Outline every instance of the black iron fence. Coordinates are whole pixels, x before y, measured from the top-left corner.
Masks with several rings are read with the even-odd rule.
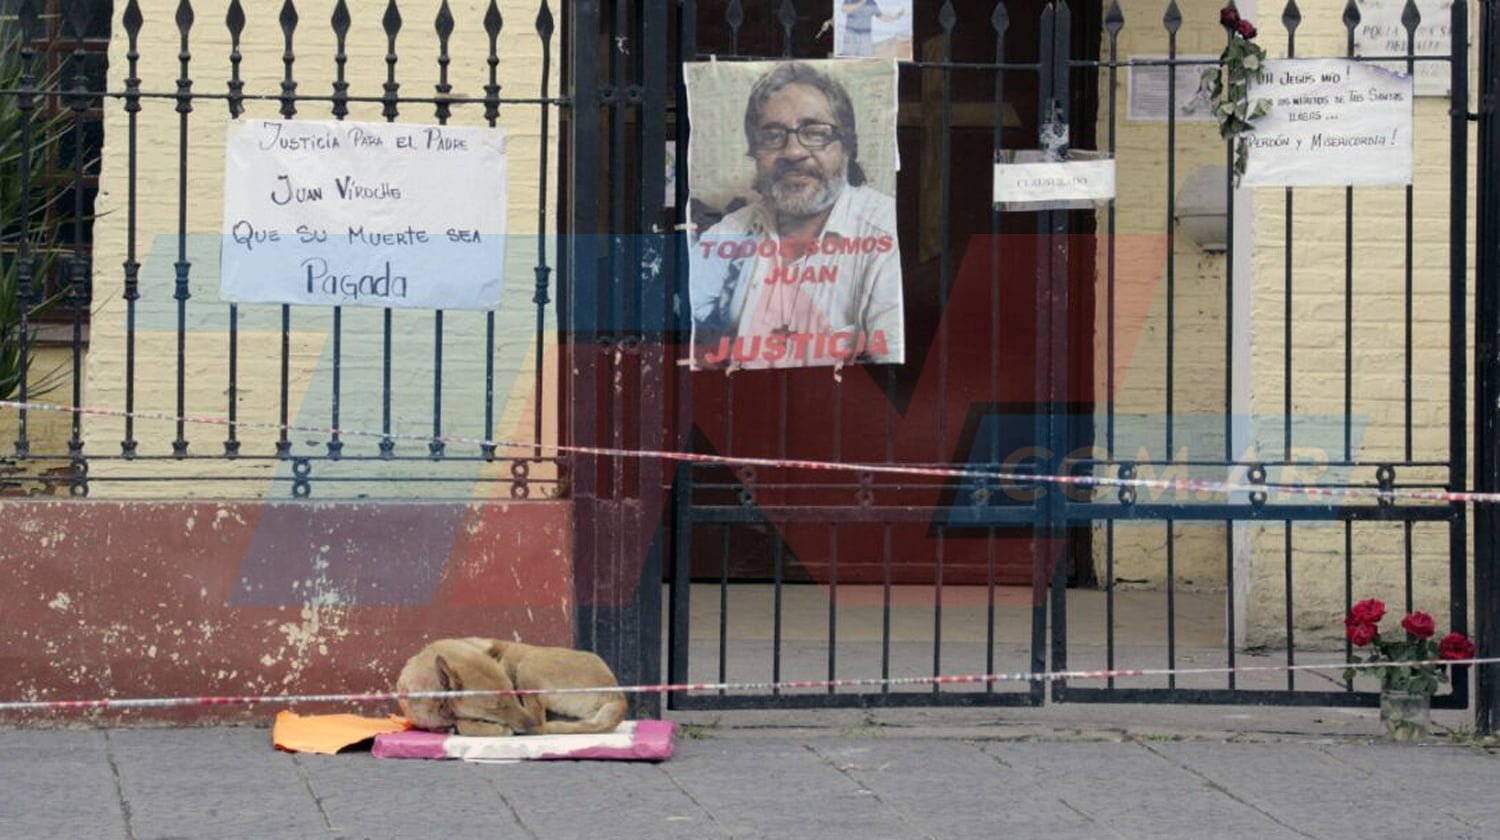
[[[1446,65],[1451,79],[1447,158],[1432,189],[1446,192],[1446,266],[1423,264],[1414,194],[1344,192],[1344,214],[1307,216],[1298,188],[1283,193],[1281,312],[1242,309],[1252,276],[1235,264],[1243,224],[1229,198],[1223,281],[1210,295],[1188,287],[1178,248],[1179,68],[1214,64],[1179,51],[1183,14],[1173,1],[1140,22],[1112,4],[950,2],[913,9],[913,59],[900,62],[898,209],[906,306],[908,362],[828,371],[692,373],[677,365],[686,336],[687,139],[681,72],[683,61],[827,56],[827,4],[575,0],[554,14],[545,0],[522,22],[490,3],[480,20],[459,20],[443,2],[428,28],[393,0],[378,13],[384,58],[349,47],[359,9],[339,0],[328,22],[305,21],[291,0],[274,12],[233,1],[211,25],[185,0],[170,18],[148,19],[134,0],[122,6],[112,38],[125,43],[122,89],[97,89],[84,69],[91,3],[19,3],[22,76],[0,96],[22,113],[19,164],[25,170],[43,101],[58,100],[68,120],[106,113],[105,166],[125,170],[108,214],[74,213],[63,306],[71,315],[69,406],[84,405],[85,366],[106,340],[119,342],[119,419],[73,415],[65,440],[40,446],[31,412],[19,411],[14,456],[23,463],[60,458],[76,496],[106,482],[168,488],[259,481],[301,497],[471,495],[474,483],[500,484],[515,498],[565,493],[574,501],[580,644],[602,651],[627,682],[657,680],[663,659],[660,581],[670,582],[669,677],[721,681],[1242,663],[1242,541],[1281,538],[1282,663],[1307,661],[1297,619],[1314,603],[1337,615],[1360,595],[1355,581],[1391,580],[1390,568],[1367,568],[1357,547],[1378,544],[1396,553],[1403,607],[1430,607],[1437,592],[1452,629],[1468,628],[1465,508],[1403,500],[1401,489],[1465,486],[1467,452],[1467,3],[1453,3],[1451,56],[1416,56],[1417,7],[1407,3],[1405,54],[1353,56],[1359,6],[1344,10],[1350,60]],[[499,309],[481,314],[223,304],[204,292],[208,266],[194,242],[192,153],[212,120],[245,119],[259,108],[276,117],[345,119],[365,108],[387,122],[471,120],[494,127],[518,112],[536,129],[535,228],[526,283]],[[1118,202],[1097,211],[999,212],[987,176],[998,152],[1038,147],[1042,132],[1066,128],[1071,146],[1120,156],[1121,74],[1162,69],[1169,107],[1155,137],[1159,219],[1121,218]],[[557,435],[572,444],[838,461],[1006,469],[1013,478],[985,480],[694,465],[668,471],[657,459],[559,459],[549,448],[547,330],[559,329]],[[1220,674],[1210,679],[1055,686],[1055,700],[1371,704],[1375,695],[1286,673],[1275,686]],[[1115,406],[1134,301],[1117,283],[1127,223],[1163,241],[1159,336],[1158,386],[1128,411]],[[1043,703],[1046,692],[1034,684],[672,697],[682,707]],[[1393,365],[1400,371],[1399,446],[1372,459],[1361,456],[1357,332],[1372,316],[1400,326]],[[1335,358],[1343,385],[1321,483],[1346,495],[1314,502],[1277,494],[1275,484],[1309,465],[1298,446],[1301,364]],[[1282,330],[1279,451],[1243,449],[1245,330]],[[1343,238],[1339,261],[1341,320],[1327,348],[1303,350],[1294,313],[1308,267],[1296,254],[1331,232]],[[1399,206],[1401,293],[1376,296],[1360,283],[1357,202]],[[1209,499],[1117,489],[1060,491],[1023,475],[1157,476],[1169,473],[1266,487]],[[279,82],[248,82],[246,33],[280,31]],[[48,13],[75,45],[51,86],[34,70]],[[517,90],[505,46],[519,27],[539,50],[535,90]],[[450,77],[454,32],[480,33],[488,69],[475,78]],[[1417,337],[1438,334],[1441,398],[1421,402]],[[146,123],[176,128],[170,168],[140,171]],[[1301,15],[1293,3],[1259,37],[1273,52],[1296,56]],[[21,301],[37,300],[41,254],[23,239],[12,255]],[[124,259],[117,269],[89,257],[83,228],[120,230]],[[314,30],[333,40],[331,77],[308,71],[303,47]],[[145,42],[176,51],[175,73],[142,78]],[[143,206],[171,206],[175,232],[143,231]],[[1208,327],[1222,331],[1222,358],[1178,342]],[[270,389],[247,388],[246,357],[278,369]],[[531,379],[524,411],[503,416],[518,369]],[[385,71],[378,87],[363,88],[349,65],[374,60]],[[1162,58],[1120,55],[1120,38],[1137,32]],[[676,140],[676,195],[663,202],[667,140]],[[1304,534],[1321,543],[1331,527],[1342,550],[1303,557]],[[524,425],[531,451],[501,451],[483,441],[514,437]],[[1418,560],[1423,540],[1439,545],[1440,582]],[[1436,275],[1441,317],[1422,317],[1423,293]],[[506,344],[523,344],[532,364],[505,370]],[[1218,568],[1217,585],[1188,585],[1187,569]],[[89,177],[84,143],[75,145],[74,187]],[[213,435],[181,418],[216,414],[223,420]],[[1466,673],[1438,705],[1467,703]],[[1143,595],[1126,578],[1144,569],[1159,586]],[[1437,424],[1445,444],[1418,447],[1419,431]],[[1309,562],[1336,566],[1343,580],[1303,572]],[[409,58],[414,38],[433,50],[421,67]],[[18,334],[23,356],[32,350],[25,307]],[[34,399],[33,377],[21,376],[14,398]],[[114,440],[89,432],[118,422]],[[215,399],[194,389],[212,375]],[[1202,370],[1218,380],[1205,398]]]
[[[544,398],[554,290],[556,129],[569,101],[556,93],[556,18],[547,1],[534,5],[524,20],[506,19],[494,1],[472,20],[459,20],[443,2],[420,27],[408,18],[414,4],[358,5],[338,1],[327,21],[308,21],[296,5],[177,3],[172,14],[150,18],[136,0],[117,5],[113,38],[127,47],[107,89],[97,50],[101,3],[20,0],[8,24],[16,34],[17,85],[0,93],[19,133],[6,178],[19,173],[18,212],[22,219],[38,218],[62,196],[78,199],[58,231],[70,245],[54,258],[56,236],[18,236],[8,255],[16,274],[17,317],[5,338],[28,360],[6,396],[23,403],[35,398],[83,406],[88,354],[116,361],[94,370],[120,419],[74,414],[66,441],[36,435],[36,412],[18,410],[13,452],[22,462],[67,464],[66,483],[73,495],[86,495],[100,482],[153,486],[145,493],[274,496],[338,498],[472,497],[477,486],[496,485],[511,498],[556,496],[564,484],[544,421],[556,411]],[[533,144],[535,172],[512,173],[532,191],[512,198],[536,205],[535,230],[508,238],[511,281],[501,307],[484,313],[226,304],[216,297],[217,219],[191,216],[204,182],[197,170],[227,119],[346,119],[352,115],[397,122],[521,127],[516,145]],[[52,369],[38,359],[33,321],[47,297],[44,270],[64,272],[63,293],[46,310],[69,313],[72,330],[64,388],[41,394],[37,386]],[[64,102],[77,137],[103,122],[109,134],[91,148],[75,141],[71,165],[37,168],[51,141],[47,107]],[[469,50],[484,49],[486,73],[460,79],[451,71],[455,31]],[[254,34],[280,32],[279,81],[249,84],[249,67],[265,80],[270,55]],[[100,171],[120,192],[91,212],[82,202]],[[112,268],[96,259],[105,240],[123,244],[123,263]],[[280,364],[269,394],[261,377],[247,394],[248,371]],[[57,478],[23,471],[11,483],[38,489]],[[330,42],[333,50],[310,66],[301,44]],[[385,52],[362,48],[377,21]],[[44,74],[43,56],[66,55],[55,73]],[[167,73],[169,48],[175,47],[175,79]],[[496,449],[495,439],[532,445]],[[362,45],[350,44],[350,32],[364,32]],[[528,89],[509,80],[521,69]],[[216,417],[217,428],[190,421]],[[50,180],[27,182],[39,170]],[[173,145],[176,164],[163,162]]]
[[[1341,13],[1347,58],[1405,69],[1441,64],[1452,88],[1441,124],[1424,123],[1448,158],[1403,191],[1341,189],[1343,213],[1327,212],[1326,190],[1258,190],[1255,201],[1279,206],[1285,232],[1258,240],[1284,257],[1280,284],[1256,284],[1267,273],[1236,256],[1250,242],[1236,213],[1233,142],[1220,141],[1219,209],[1228,217],[1216,281],[1179,249],[1185,129],[1175,105],[1197,95],[1197,77],[1219,59],[1182,53],[1183,12],[1171,1],[1146,18],[1128,17],[1118,4],[947,3],[914,12],[914,60],[901,62],[900,215],[909,354],[906,365],[847,369],[836,382],[820,370],[680,375],[676,388],[679,423],[696,451],[769,457],[984,468],[1018,476],[985,481],[761,468],[683,467],[676,476],[671,661],[672,680],[738,681],[1109,668],[1168,669],[1299,663],[1349,652],[1340,623],[1348,606],[1376,587],[1405,609],[1429,609],[1460,633],[1469,630],[1465,507],[1402,498],[1402,490],[1464,487],[1467,476],[1467,4],[1453,5],[1450,55],[1416,55],[1418,10],[1409,2],[1401,18],[1403,51],[1355,50],[1361,10],[1353,2]],[[1129,188],[1161,195],[1145,221],[1130,194],[1100,210],[1003,213],[991,204],[988,180],[973,177],[1005,150],[1037,148],[1061,127],[1075,149],[1095,149],[1158,174]],[[827,56],[822,5],[686,3],[679,51],[684,60]],[[1055,684],[1054,700],[1372,705],[1377,694],[1290,670],[1265,679],[1226,674]],[[1042,703],[1042,685],[807,691],[673,697],[679,707]],[[1232,481],[1249,489],[1208,496],[1113,487],[1067,490],[1018,478],[1027,474]],[[1131,149],[1118,146],[1126,74],[1161,73],[1167,109],[1147,142],[1135,114]],[[1140,288],[1117,284],[1117,263],[1140,258],[1140,239],[1161,238],[1155,320],[1142,328]],[[1257,36],[1273,55],[1296,57],[1301,14],[1293,2]],[[1377,323],[1392,325],[1386,372],[1361,364],[1360,334]],[[1309,371],[1325,373],[1343,393],[1319,418],[1307,411]],[[1400,381],[1394,407],[1362,405],[1362,380],[1393,372]],[[1302,326],[1302,301],[1329,292],[1321,278],[1343,276],[1330,297],[1340,316]],[[1250,408],[1241,391],[1253,371],[1280,393],[1274,408]],[[1248,545],[1258,576],[1257,629],[1246,633]],[[1373,262],[1360,254],[1373,229],[1402,246]],[[1438,707],[1468,703],[1467,673],[1459,672]],[[1309,500],[1276,485],[1310,480],[1334,495]],[[1122,410],[1120,375],[1133,350],[1136,389]],[[1259,371],[1248,343],[1251,332],[1280,365]],[[1393,293],[1359,278],[1397,272]],[[1442,209],[1419,218],[1413,204],[1417,192]],[[1156,355],[1140,362],[1145,332]]]

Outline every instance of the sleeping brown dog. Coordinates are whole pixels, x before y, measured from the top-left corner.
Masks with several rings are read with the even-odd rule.
[[[501,690],[612,687],[618,684],[610,668],[596,654],[566,648],[533,646],[517,642],[473,637],[435,641],[409,660],[397,683],[397,692],[488,689]],[[489,735],[612,732],[626,716],[626,697],[619,690],[581,693],[526,695],[485,695],[400,701],[404,713],[419,729],[455,729],[462,735]]]
[[[480,690],[511,690],[515,685],[500,663],[497,650],[492,650],[492,640],[481,638],[459,638],[434,641],[408,660],[396,683],[396,691],[401,693],[439,691]],[[537,728],[538,720],[525,710],[515,695],[470,695],[444,698],[398,700],[403,713],[418,728],[430,730],[456,730],[463,735],[489,736],[531,732]]]
[[[517,689],[570,689],[618,686],[616,677],[601,658],[590,652],[558,647],[543,647],[491,639],[491,651],[498,651],[501,665]],[[539,724],[538,733],[596,733],[613,731],[624,719],[627,707],[625,695],[620,690],[558,694],[525,695],[519,698],[522,706]]]

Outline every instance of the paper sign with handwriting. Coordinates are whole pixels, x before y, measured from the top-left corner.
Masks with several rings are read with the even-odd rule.
[[[249,120],[231,125],[227,141],[221,257],[221,298],[234,302],[482,310],[496,308],[500,297],[506,221],[506,159],[504,134],[494,129],[429,125],[308,121]]]
[[[1415,56],[1452,57],[1452,0],[1416,0],[1419,22],[1413,33],[1409,34],[1402,20],[1406,9],[1406,0],[1356,0],[1361,17],[1354,33],[1354,48],[1356,56],[1405,56],[1410,45]],[[1447,96],[1451,93],[1453,67],[1450,61],[1415,61],[1412,68],[1415,72],[1415,92],[1417,96]],[[1396,71],[1406,71],[1406,61],[1400,60],[1380,64]]]
[[[1247,134],[1248,158],[1242,183],[1253,186],[1397,186],[1411,183],[1413,162],[1413,82],[1409,75],[1345,59],[1272,60],[1249,91],[1249,100],[1270,99],[1270,112],[1255,122],[1255,130]]]

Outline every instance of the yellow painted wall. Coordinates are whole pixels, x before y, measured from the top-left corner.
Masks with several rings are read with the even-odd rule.
[[[177,324],[173,263],[177,260],[179,121],[171,98],[147,98],[139,116],[136,243],[143,295],[137,306],[135,401],[137,410],[174,413],[177,405]],[[509,133],[509,234],[503,303],[496,316],[496,437],[531,439],[535,308],[531,303],[540,180],[549,182],[549,219],[555,212],[558,113],[553,111],[549,136],[540,137],[539,105],[502,105],[499,125]],[[192,297],[186,308],[186,413],[222,417],[228,412],[229,306],[216,299],[225,133],[231,120],[224,99],[197,99],[188,124],[186,228]],[[126,303],[121,295],[127,249],[129,126],[121,101],[111,100],[107,111],[95,251],[95,311],[87,374],[87,403],[121,409],[126,401]],[[93,462],[93,477],[154,476],[167,481],[93,483],[95,496],[196,497],[286,495],[289,465],[250,457],[274,454],[275,430],[242,429],[242,461]],[[445,313],[443,432],[483,438],[484,313]],[[278,423],[280,380],[280,306],[239,306],[238,409],[242,423]],[[327,426],[332,387],[332,309],[295,306],[292,314],[289,417],[293,425]],[[394,313],[393,431],[426,435],[431,431],[434,314],[399,310]],[[343,309],[341,427],[379,431],[381,418],[381,309],[347,307]],[[243,119],[277,118],[284,46],[275,3],[252,2],[240,47],[245,94],[269,99],[247,101]],[[542,43],[535,29],[535,3],[500,3],[506,21],[499,44],[502,97],[537,97],[541,92]],[[404,26],[397,42],[397,78],[404,96],[431,95],[438,79],[436,17],[440,0],[401,3]],[[296,90],[303,94],[329,94],[334,76],[333,0],[298,2],[300,21],[294,41]],[[488,78],[485,1],[459,0],[449,4],[455,19],[449,76],[455,95],[482,98]],[[346,73],[352,97],[379,97],[386,74],[386,37],[379,22],[384,5],[353,2]],[[174,0],[143,2],[139,74],[146,92],[172,93],[179,72]],[[230,41],[221,9],[200,9],[191,36],[193,91],[222,95],[230,75]],[[313,475],[317,496],[427,494],[434,485],[316,484],[319,476],[372,476],[371,467],[319,463]],[[420,462],[380,470],[381,477],[451,475],[463,481],[507,473],[509,467]],[[134,431],[142,456],[170,456],[177,430],[170,421],[141,420]],[[93,420],[86,431],[90,455],[117,455],[125,432],[121,420]],[[110,57],[110,90],[125,90],[127,45],[118,5]],[[189,454],[222,454],[224,428],[188,426]],[[454,105],[451,125],[484,125],[483,105]],[[432,104],[405,103],[398,122],[436,123]],[[382,121],[380,102],[350,103],[349,120]],[[544,429],[555,429],[554,365],[547,369]],[[330,102],[302,102],[297,119],[332,119]],[[323,435],[294,433],[295,453],[322,451]],[[374,438],[346,438],[345,455],[377,453]],[[557,93],[559,34],[553,34],[551,94]],[[425,442],[399,442],[397,453],[425,454]],[[538,170],[543,144],[553,149],[545,177]],[[233,476],[234,481],[177,481],[190,476]],[[454,445],[452,454],[478,454],[478,447]],[[488,494],[492,485],[474,484],[472,494]]]
[[[1115,458],[1136,461],[1215,459],[1223,456],[1225,257],[1207,253],[1180,232],[1168,218],[1168,123],[1129,119],[1130,70],[1121,67],[1115,78],[1117,184],[1114,287],[1116,335],[1114,353]],[[1167,526],[1160,522],[1121,523],[1114,527],[1114,577],[1124,585],[1162,586],[1167,581]],[[1175,581],[1183,588],[1218,588],[1225,585],[1224,526],[1184,521],[1173,527]],[[1135,56],[1165,56],[1169,50],[1168,34],[1161,24],[1164,6],[1154,0],[1126,0],[1120,4],[1126,23],[1118,38],[1118,59],[1123,62]],[[1225,148],[1213,123],[1177,122],[1174,169],[1177,190],[1198,167],[1224,163]],[[1105,447],[1107,388],[1109,372],[1108,237],[1101,236],[1098,250],[1099,282],[1096,289],[1095,378],[1099,388],[1098,443]],[[1185,21],[1177,34],[1177,55],[1216,54],[1224,46],[1216,2],[1189,0],[1179,4]],[[1169,452],[1166,437],[1168,310],[1168,230],[1175,232],[1171,250],[1173,316],[1173,442]],[[1111,80],[1107,69],[1100,69],[1098,148],[1107,149]],[[1186,478],[1190,474],[1182,468],[1141,466],[1137,474],[1144,478]],[[1105,573],[1106,528],[1095,528],[1095,568],[1103,582]],[[1177,96],[1184,102],[1196,92],[1178,85]],[[1108,58],[1108,35],[1101,52]],[[1100,232],[1107,230],[1101,213]]]
[[[56,458],[40,457],[50,455],[66,455],[71,432],[70,414],[47,411],[27,412],[27,441],[32,458],[8,461],[19,435],[19,413],[8,409],[0,412],[0,485],[9,482],[18,486],[6,492],[27,495],[68,495],[66,476],[57,472],[67,468],[69,463],[66,457]],[[60,328],[71,338],[71,329],[45,325],[38,332],[44,341],[35,346],[30,380],[32,389],[40,382],[43,391],[28,393],[28,401],[62,405],[70,404],[72,396],[72,345],[58,342]],[[46,475],[56,476],[56,480],[43,482],[34,478]],[[19,399],[19,394],[13,394],[9,399]]]

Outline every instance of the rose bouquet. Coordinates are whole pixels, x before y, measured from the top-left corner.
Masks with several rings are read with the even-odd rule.
[[[1271,105],[1270,99],[1258,99],[1252,103],[1249,98],[1249,86],[1264,68],[1266,53],[1253,39],[1259,34],[1251,21],[1240,16],[1233,4],[1221,8],[1220,23],[1226,30],[1228,41],[1220,57],[1220,65],[1206,70],[1203,75],[1204,82],[1208,87],[1222,139],[1237,138],[1233,167],[1236,183],[1244,173],[1248,157],[1248,147],[1242,134],[1255,130],[1253,122],[1268,112]]]
[[[1345,682],[1351,682],[1359,670],[1373,670],[1380,674],[1382,689],[1428,695],[1435,693],[1439,685],[1447,682],[1446,666],[1437,661],[1469,660],[1475,655],[1475,646],[1463,633],[1453,632],[1434,642],[1435,622],[1430,614],[1418,610],[1401,619],[1402,636],[1395,638],[1383,638],[1378,627],[1387,612],[1381,600],[1369,599],[1354,604],[1345,620],[1347,637],[1356,648],[1368,648],[1370,652],[1367,657],[1351,656],[1350,663],[1431,663],[1395,665],[1365,669],[1348,668],[1344,673]]]

